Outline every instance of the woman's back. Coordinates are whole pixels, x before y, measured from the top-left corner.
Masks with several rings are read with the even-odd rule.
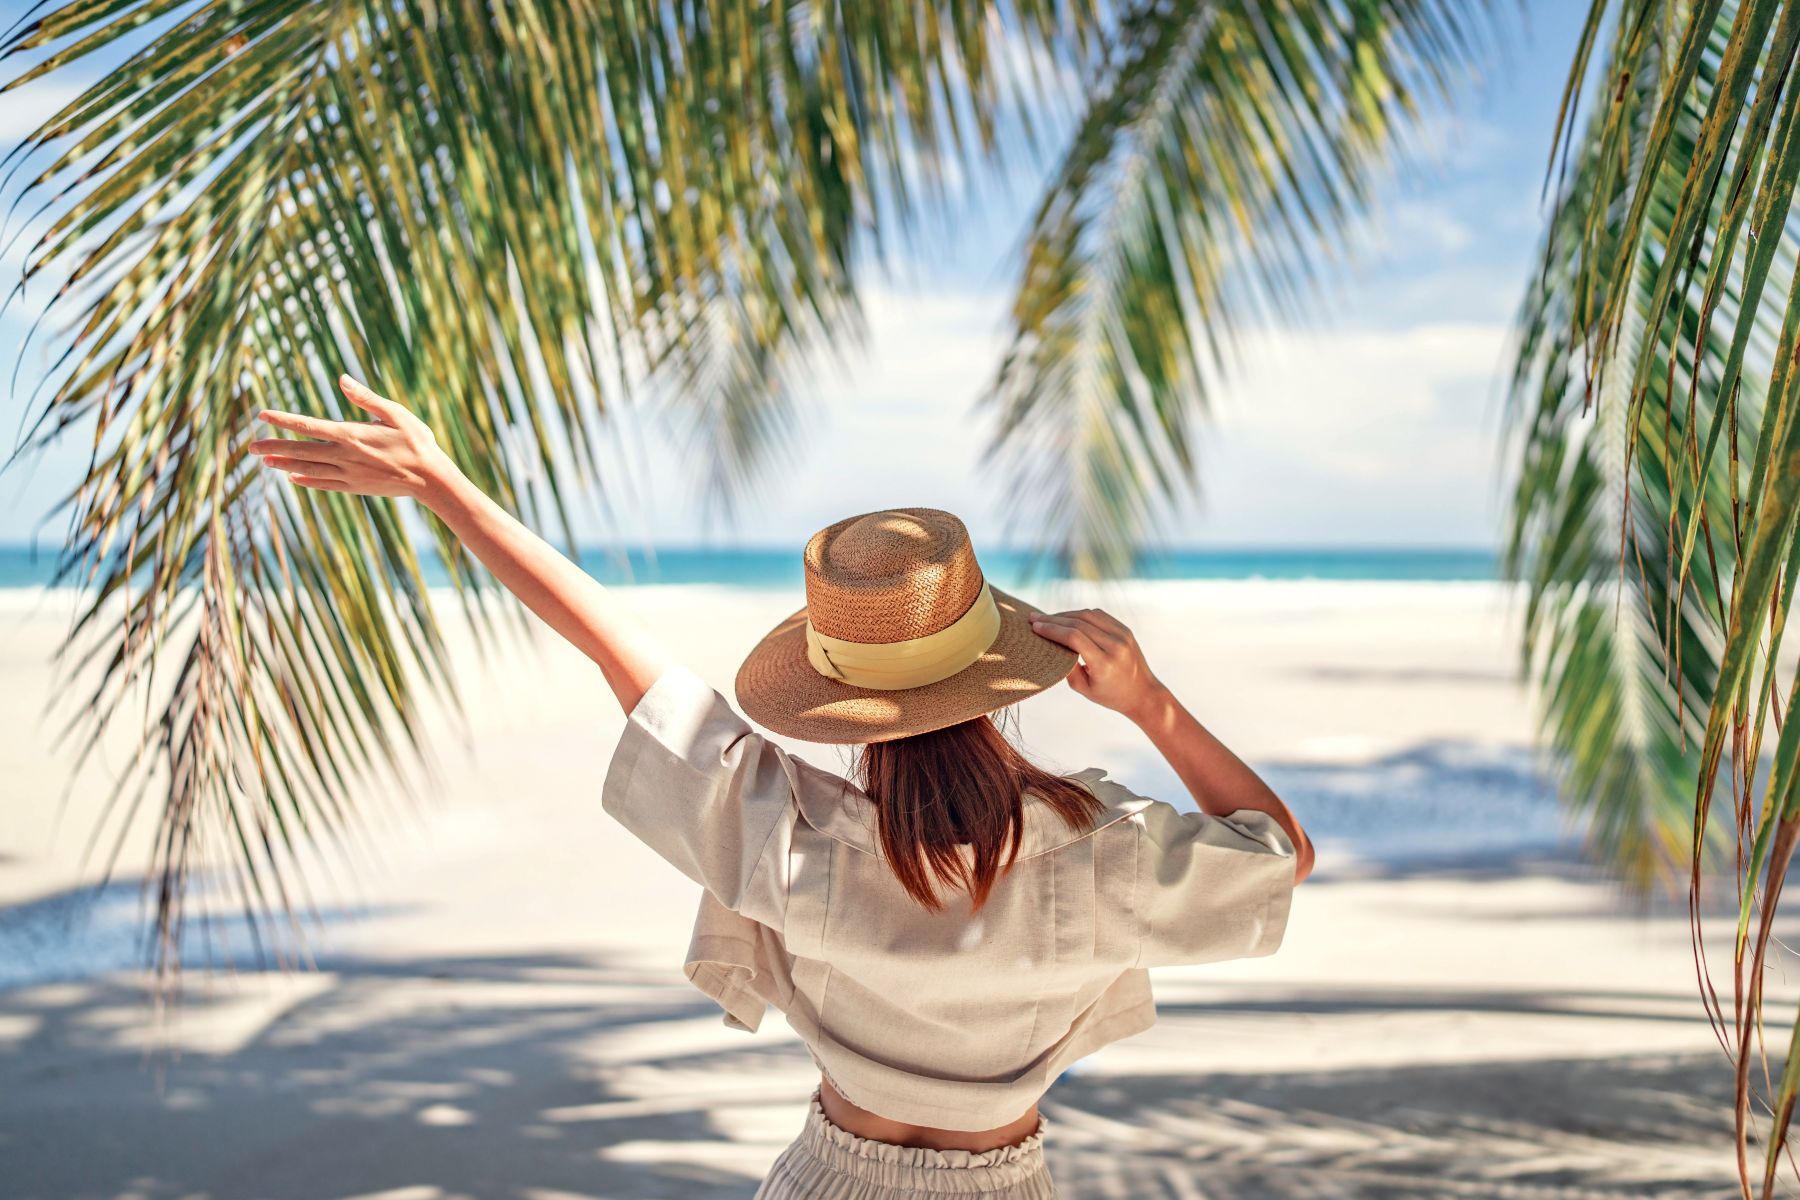
[[[1212,817],[1139,796],[1092,769],[1072,775],[1101,802],[1086,828],[1072,828],[1036,796],[1025,796],[1020,852],[976,912],[965,893],[950,893],[936,912],[909,895],[883,856],[872,802],[840,777],[790,754],[756,732],[700,677],[679,667],[660,678],[630,715],[602,792],[607,811],[706,888],[686,966],[690,979],[725,1008],[730,1022],[754,1030],[769,1004],[784,1012],[828,1079],[851,1103],[895,1121],[952,1130],[984,1130],[1004,1125],[1030,1108],[1066,1066],[1101,1046],[1150,1027],[1155,1014],[1145,967],[1273,953],[1283,936],[1295,878],[1294,847],[1264,812]]]

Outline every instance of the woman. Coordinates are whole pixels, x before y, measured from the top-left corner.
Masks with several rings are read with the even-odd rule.
[[[304,487],[420,500],[533,612],[596,662],[628,718],[602,790],[605,810],[704,888],[685,971],[737,1027],[754,1031],[769,1004],[786,1014],[822,1073],[800,1136],[777,1159],[757,1197],[1052,1196],[1037,1099],[1073,1060],[1154,1023],[1147,967],[1273,954],[1284,935],[1293,887],[1311,872],[1313,848],[1284,803],[1185,710],[1150,670],[1129,629],[1102,611],[1044,614],[988,584],[957,518],[928,508],[864,514],[823,529],[805,548],[807,603],[748,654],[734,684],[740,706],[764,727],[801,740],[855,745],[854,783],[807,763],[752,730],[710,686],[671,658],[612,593],[505,512],[460,474],[413,413],[344,376],[339,386],[372,421],[340,422],[270,411],[260,419],[302,438],[257,440],[249,448]],[[992,715],[1064,679],[1080,694],[1133,720],[1168,761],[1200,807],[1192,814],[1135,794],[1092,769],[1060,777],[1029,763],[998,730]]]

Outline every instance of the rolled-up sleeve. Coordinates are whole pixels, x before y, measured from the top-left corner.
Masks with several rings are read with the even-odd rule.
[[[602,807],[628,830],[728,908],[778,928],[786,899],[785,849],[790,843],[797,806],[781,749],[756,732],[729,706],[724,697],[688,668],[675,667],[662,674],[631,711],[603,783]]]
[[[1285,830],[1268,814],[1245,808],[1222,817],[1180,810],[1156,800],[1141,812],[1137,909],[1141,939],[1138,966],[1194,964],[1273,954],[1283,940],[1295,884],[1295,847]]]

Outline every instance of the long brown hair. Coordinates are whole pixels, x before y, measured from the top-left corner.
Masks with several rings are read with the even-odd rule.
[[[1040,798],[1075,831],[1085,830],[1104,805],[1079,782],[1052,774],[1027,760],[989,715],[933,731],[861,746],[854,754],[852,771],[858,785],[876,806],[882,850],[904,889],[921,905],[936,912],[944,907],[938,886],[968,892],[975,910],[981,909],[999,875],[1015,862],[1023,834],[1024,796],[1028,791]],[[963,841],[972,847],[972,863],[964,860],[956,846]]]

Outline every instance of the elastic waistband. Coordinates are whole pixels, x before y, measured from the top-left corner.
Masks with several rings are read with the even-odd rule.
[[[834,1171],[889,1188],[952,1194],[975,1194],[993,1192],[1020,1184],[1042,1182],[1041,1196],[1053,1197],[1043,1153],[1045,1123],[1040,1113],[1038,1130],[1018,1143],[985,1151],[909,1147],[863,1138],[831,1123],[821,1105],[819,1091],[814,1090],[800,1141],[803,1151]],[[1016,1193],[1021,1196],[1040,1194],[1038,1188]]]

